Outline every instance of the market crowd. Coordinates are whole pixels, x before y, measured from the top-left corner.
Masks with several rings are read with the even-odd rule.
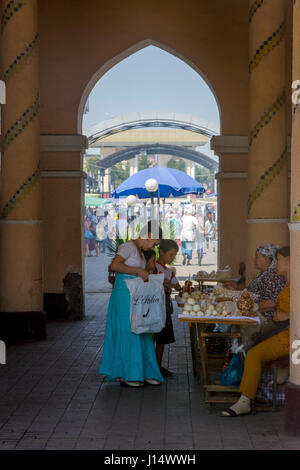
[[[110,238],[114,228],[114,218],[112,210],[108,210],[102,209],[100,212],[90,207],[86,207],[84,225],[85,223],[85,256],[100,256],[100,253],[106,253]]]
[[[184,207],[170,204],[165,213],[161,212],[161,217],[164,221],[165,229],[167,225],[169,238],[174,239],[181,250],[183,260],[182,265],[191,265],[191,261],[193,257],[193,252],[197,254],[198,263],[200,266],[204,254],[210,250],[216,252],[216,214],[214,209],[210,207],[198,207],[188,206]],[[124,239],[128,239],[128,227],[135,221],[137,226],[139,226],[139,210],[132,215],[127,215],[126,220],[117,220],[115,211],[112,209],[101,209],[96,210],[90,207],[86,207],[85,218],[85,256],[100,256],[100,253],[106,253],[112,239],[119,237]]]

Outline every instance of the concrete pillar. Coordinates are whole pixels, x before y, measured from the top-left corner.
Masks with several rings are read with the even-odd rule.
[[[195,162],[191,162],[191,172],[190,176],[193,178],[195,178]]]
[[[155,159],[155,164],[160,167],[161,165],[161,156],[157,154],[156,153],[154,157]]]
[[[7,103],[3,115],[3,150],[1,166],[0,197],[0,277],[1,281],[0,292],[0,312],[6,313],[35,312],[43,312],[43,275],[42,271],[41,224],[40,144],[39,93],[39,74],[37,20],[37,1],[15,2],[13,7],[8,0],[1,3],[2,26],[1,49],[1,74],[6,84],[6,97]]]
[[[49,320],[65,319],[80,320],[84,314],[84,301],[83,297],[84,287],[84,256],[85,250],[84,227],[84,186],[86,174],[82,171],[83,155],[87,146],[87,137],[80,135],[53,135],[41,135],[41,168],[42,190],[43,228],[44,301],[44,309]]]
[[[137,154],[134,159],[134,174],[138,172],[139,170],[139,157]]]
[[[286,9],[287,5],[285,0],[264,0],[257,9],[257,2],[250,1],[250,59],[249,66],[250,88],[250,120],[248,181],[249,187],[248,208],[247,212],[248,216],[247,273],[248,280],[254,277],[253,256],[258,245],[265,243],[275,243],[281,246],[288,244],[288,175],[286,141],[286,111],[285,106],[287,97],[286,86],[286,68],[285,63],[286,47],[285,43],[286,27]]]
[[[300,337],[300,319],[299,315],[300,307],[300,293],[299,289],[300,269],[300,212],[298,208],[300,205],[300,163],[299,159],[300,145],[300,105],[294,105],[292,132],[291,169],[291,206],[292,222],[289,226],[290,230],[291,264],[291,300],[290,323],[290,343],[291,347],[290,356],[290,375],[289,382],[286,387],[285,429],[288,434],[296,436],[300,436],[300,366],[299,362],[300,354],[296,352],[300,347],[299,341]],[[293,80],[300,80],[300,59],[299,55],[300,45],[300,2],[297,0],[294,5],[293,48]]]
[[[134,159],[130,159],[129,162],[129,176],[132,176],[134,174],[135,168],[135,163]]]
[[[192,162],[188,160],[185,162],[187,162],[186,165],[186,171],[187,175],[192,176]]]
[[[110,193],[111,191],[111,173],[110,169],[106,169],[103,183],[104,187],[104,193]]]

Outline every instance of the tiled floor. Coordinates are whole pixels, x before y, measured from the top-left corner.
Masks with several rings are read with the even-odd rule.
[[[79,322],[58,322],[47,324],[47,341],[20,344],[7,347],[7,364],[0,367],[0,449],[109,449],[113,450],[148,449],[166,450],[213,449],[300,449],[300,440],[290,438],[283,433],[283,412],[265,413],[233,419],[220,418],[220,406],[214,407],[211,415],[207,414],[204,404],[201,386],[195,383],[192,372],[188,327],[177,322],[175,312],[173,322],[175,327],[176,343],[167,348],[165,355],[165,363],[175,374],[161,387],[149,387],[139,390],[121,388],[118,383],[103,383],[103,378],[97,374],[104,339],[106,310],[109,294],[86,294],[86,318]]]

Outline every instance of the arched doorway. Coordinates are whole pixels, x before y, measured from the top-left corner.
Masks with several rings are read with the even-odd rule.
[[[171,18],[163,2],[154,10],[150,4],[141,7],[137,1],[125,6],[118,4],[106,5],[95,2],[84,6],[81,1],[74,3],[45,0],[39,7],[39,25],[41,33],[40,84],[42,103],[41,112],[44,242],[44,293],[55,296],[62,295],[64,278],[67,273],[74,270],[84,277],[83,260],[84,245],[82,240],[83,226],[82,221],[84,176],[82,172],[82,156],[86,142],[82,135],[82,114],[89,91],[103,74],[125,57],[148,45],[156,45],[180,58],[206,80],[218,101],[217,105],[222,116],[222,135],[245,137],[248,131],[248,77],[247,73],[248,47],[248,9],[246,4],[233,0],[227,5],[228,16],[234,36],[228,35],[223,18],[215,15],[215,6],[209,3],[205,8],[205,15],[191,15],[190,10],[181,3],[174,3]],[[232,188],[232,182],[225,181],[222,197],[222,207],[227,209],[226,224],[243,238],[246,227],[243,209],[247,196],[243,179],[233,181],[237,191],[241,192],[241,197],[233,200],[227,197]],[[227,233],[223,238],[222,256],[227,259],[233,256],[237,261],[242,259],[243,243],[235,240],[235,249],[233,255],[231,248],[231,235]],[[228,156],[222,171],[246,171],[243,158],[235,158],[236,151],[224,147]],[[53,37],[57,37],[60,47],[54,47]],[[242,145],[241,155],[247,153]],[[64,18],[68,16],[69,20],[66,25]],[[168,17],[168,29],[164,19]],[[72,16],[68,14],[72,7]]]
[[[107,72],[116,65],[128,57],[141,50],[149,46],[154,46],[171,54],[181,60],[187,65],[191,67],[205,82],[213,95],[217,105],[219,113],[220,130],[222,128],[221,124],[222,116],[220,103],[216,93],[207,77],[203,73],[199,67],[181,54],[170,47],[154,40],[150,39],[144,39],[109,60],[94,73],[86,85],[82,94],[78,108],[77,119],[77,130],[80,135],[83,130],[82,125],[82,121],[85,107],[89,96],[94,87]]]
[[[208,142],[209,138],[219,133],[219,106],[215,99],[215,95],[203,80],[195,66],[191,68],[188,61],[177,59],[178,55],[171,54],[172,58],[184,69],[189,69],[205,89],[205,93],[209,94],[209,98],[213,103],[217,120],[216,125],[210,122],[209,110],[202,107],[197,116],[193,117],[192,114],[183,114],[183,109],[176,110],[176,99],[172,104],[168,113],[155,108],[156,102],[154,101],[152,112],[146,109],[146,112],[142,112],[144,108],[142,100],[134,115],[132,109],[118,109],[120,114],[96,125],[89,123],[87,131],[83,130],[87,136],[92,148],[101,147],[101,143],[105,142],[107,153],[103,153],[99,161],[99,169],[109,169],[115,164],[125,163],[135,157],[135,153],[140,153],[144,151],[149,155],[162,155],[177,156],[207,167],[213,175],[212,180],[218,164],[217,159],[213,160],[210,156],[200,152],[196,143],[192,149],[187,143],[186,148],[173,145],[162,145],[158,144],[135,146],[124,145],[125,148],[114,153],[107,147],[123,146],[115,142],[116,137],[122,141],[122,136],[135,128],[137,133],[142,129],[156,128],[183,129],[191,133],[198,133],[206,137]],[[196,205],[196,200],[179,201],[180,219],[183,214],[184,204],[190,204],[193,208],[195,214],[201,221],[201,234],[203,234],[208,206],[215,213],[214,220],[217,221],[216,204],[210,201]],[[122,57],[128,58],[131,51],[132,65],[135,49],[140,53],[150,48],[160,50],[164,56],[170,56],[168,48],[157,48],[156,42],[154,47],[152,41],[143,41],[125,52],[110,62],[112,77],[113,63],[121,65]],[[105,72],[108,73],[108,66],[104,66],[93,76],[90,82],[86,87],[83,95],[86,101],[81,99],[79,110],[82,114],[86,106],[86,102],[89,98],[89,106],[91,109],[91,98],[88,92],[98,78],[97,85],[100,89],[102,77],[105,78]],[[190,99],[189,82],[185,81],[182,85],[182,94],[186,89],[187,99]],[[87,211],[88,218],[100,216],[102,209],[94,212]],[[147,82],[147,89],[142,92],[151,94],[152,99],[154,95]],[[102,103],[98,98],[97,104],[101,107],[105,106],[105,99]],[[82,125],[82,117],[78,116],[78,126]],[[208,192],[213,192],[215,186],[207,187]],[[97,249],[92,249],[94,256],[99,256]],[[196,172],[190,169],[190,176],[194,177]],[[121,73],[119,70],[120,80],[120,86],[122,88]],[[91,257],[88,247],[86,251],[87,256]],[[103,192],[99,187],[99,192],[103,197]],[[197,177],[201,178],[202,174],[198,172]],[[162,88],[162,94],[168,90]],[[195,265],[199,266],[199,257]],[[154,60],[151,67],[155,68]],[[110,94],[113,98],[113,88]],[[204,92],[201,88],[202,99]],[[137,73],[133,67],[133,74]],[[105,197],[109,195],[104,191]],[[216,252],[214,244],[213,252]],[[194,254],[198,250],[194,249]],[[108,143],[107,138],[111,139]],[[91,246],[94,246],[92,241]]]

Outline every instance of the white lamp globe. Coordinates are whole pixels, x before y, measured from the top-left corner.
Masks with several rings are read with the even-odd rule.
[[[153,193],[158,190],[158,183],[156,179],[150,178],[145,183],[145,188],[146,188],[148,192]]]
[[[136,196],[132,195],[129,195],[126,199],[127,206],[131,207],[135,206],[136,202],[137,204],[137,200]]]

